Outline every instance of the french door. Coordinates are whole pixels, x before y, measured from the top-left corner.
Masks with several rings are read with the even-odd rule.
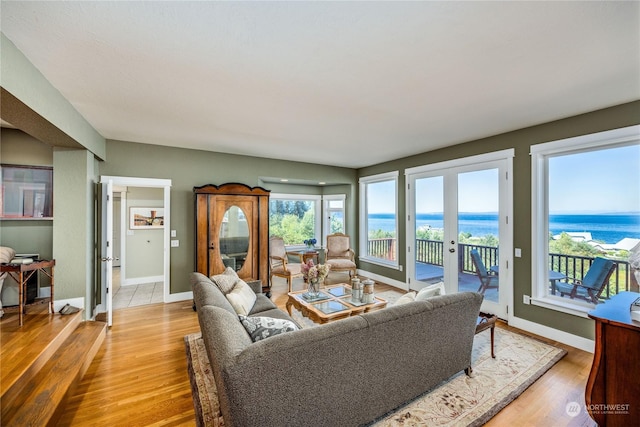
[[[511,163],[510,150],[411,169],[406,171],[408,188],[407,209],[407,271],[409,288],[417,290],[442,280],[448,293],[467,291],[481,292],[484,296],[482,310],[506,319],[511,296],[511,270],[512,234],[509,219],[511,212],[511,187],[509,180]],[[481,265],[473,260],[471,255],[473,251],[478,253]],[[483,265],[491,277],[481,277]],[[488,288],[480,289],[483,280],[490,284]]]

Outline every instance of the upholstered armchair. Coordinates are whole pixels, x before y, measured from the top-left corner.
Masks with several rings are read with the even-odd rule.
[[[350,236],[342,233],[335,233],[327,236],[326,254],[325,263],[330,265],[330,272],[341,271],[348,271],[350,277],[355,276],[356,274],[355,254],[350,245]]]
[[[292,282],[295,277],[303,277],[300,263],[289,263],[288,261],[287,254],[283,239],[280,237],[274,236],[269,239],[269,259],[270,271],[269,280],[271,284],[273,275],[287,279],[289,291],[290,293],[292,290]]]

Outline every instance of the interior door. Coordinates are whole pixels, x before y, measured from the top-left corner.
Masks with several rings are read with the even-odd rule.
[[[510,232],[506,228],[509,202],[507,180],[507,163],[504,159],[452,167],[448,164],[442,168],[433,167],[428,170],[407,174],[409,190],[407,238],[408,246],[408,280],[411,289],[417,290],[434,283],[444,280],[446,292],[479,291],[481,281],[470,255],[472,249],[479,252],[487,270],[495,274],[498,288],[485,290],[482,310],[506,318],[510,280],[510,275],[508,270],[510,249]]]
[[[107,325],[112,326],[113,299],[112,292],[113,280],[112,276],[113,260],[113,181],[109,180],[101,183],[102,187],[102,237],[101,260],[102,296],[102,301],[105,301],[107,317]]]

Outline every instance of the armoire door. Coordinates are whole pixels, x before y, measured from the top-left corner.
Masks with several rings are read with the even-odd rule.
[[[258,221],[253,219],[257,217],[258,200],[250,196],[209,196],[209,219],[208,246],[210,275],[222,272],[227,267],[232,267],[241,278],[253,278],[258,277],[258,258],[254,250],[254,236],[258,235]]]
[[[265,289],[268,285],[268,191],[258,187],[251,188],[241,184],[225,184],[220,186],[210,185],[194,188],[196,199],[196,270],[208,276],[222,273],[228,267],[233,268],[242,279],[261,280]]]

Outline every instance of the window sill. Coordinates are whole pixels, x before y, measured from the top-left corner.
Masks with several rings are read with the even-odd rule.
[[[542,297],[538,298],[531,298],[531,305],[537,306],[569,314],[584,318],[588,318],[588,313],[594,309],[594,305],[589,305],[562,301],[557,298],[549,297]]]
[[[391,262],[387,261],[377,258],[362,256],[357,258],[359,259],[357,260],[364,262],[396,270],[400,270],[400,268],[398,264],[394,262]]]

